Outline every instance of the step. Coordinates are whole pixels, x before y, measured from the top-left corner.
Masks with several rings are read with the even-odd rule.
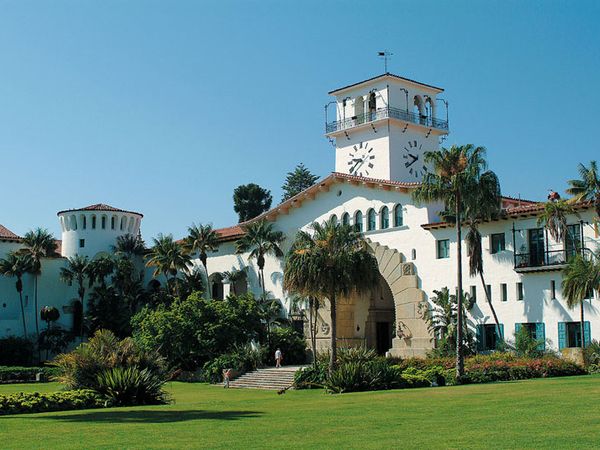
[[[230,382],[230,388],[272,390],[277,390],[288,389],[292,387],[296,371],[302,368],[302,366],[289,366],[281,368],[266,368],[247,373]]]

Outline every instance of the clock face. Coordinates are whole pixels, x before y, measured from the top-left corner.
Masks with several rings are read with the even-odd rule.
[[[375,159],[374,149],[365,142],[360,142],[358,145],[354,145],[352,150],[350,152],[348,164],[349,168],[349,173],[352,175],[365,176],[369,176],[374,167]]]
[[[423,144],[418,142],[416,139],[408,142],[406,146],[404,146],[404,152],[403,157],[405,161],[404,164],[409,174],[418,179],[424,177],[428,170],[424,163],[424,152],[422,148]]]

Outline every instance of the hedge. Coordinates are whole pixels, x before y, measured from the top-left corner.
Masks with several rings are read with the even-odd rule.
[[[17,393],[9,395],[0,395],[0,415],[32,413],[97,408],[108,406],[105,398],[94,391],[90,390],[75,390],[71,391],[64,391],[52,393],[40,393],[36,392],[30,393]]]
[[[9,366],[0,366],[0,383],[18,383],[33,382],[37,381],[37,374],[41,374],[41,378],[40,381],[47,381],[57,373],[57,369],[49,367],[31,367]]]

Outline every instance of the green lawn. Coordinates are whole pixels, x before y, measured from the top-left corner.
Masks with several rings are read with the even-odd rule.
[[[169,389],[176,401],[166,406],[77,411],[0,417],[0,440],[2,449],[23,448],[179,448],[211,447],[235,449],[272,447],[303,448],[588,448],[600,446],[600,376],[583,376],[480,385],[333,395],[328,395],[321,391],[292,391],[280,396],[273,392],[225,389],[201,384],[170,383]],[[0,386],[0,393],[28,390],[55,390],[60,388],[55,384]]]

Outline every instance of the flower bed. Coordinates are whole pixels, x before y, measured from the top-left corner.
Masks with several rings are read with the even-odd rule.
[[[32,413],[95,408],[99,408],[107,406],[106,399],[94,391],[90,390],[75,390],[71,391],[64,391],[52,393],[19,393],[8,395],[0,395],[0,415]]]

